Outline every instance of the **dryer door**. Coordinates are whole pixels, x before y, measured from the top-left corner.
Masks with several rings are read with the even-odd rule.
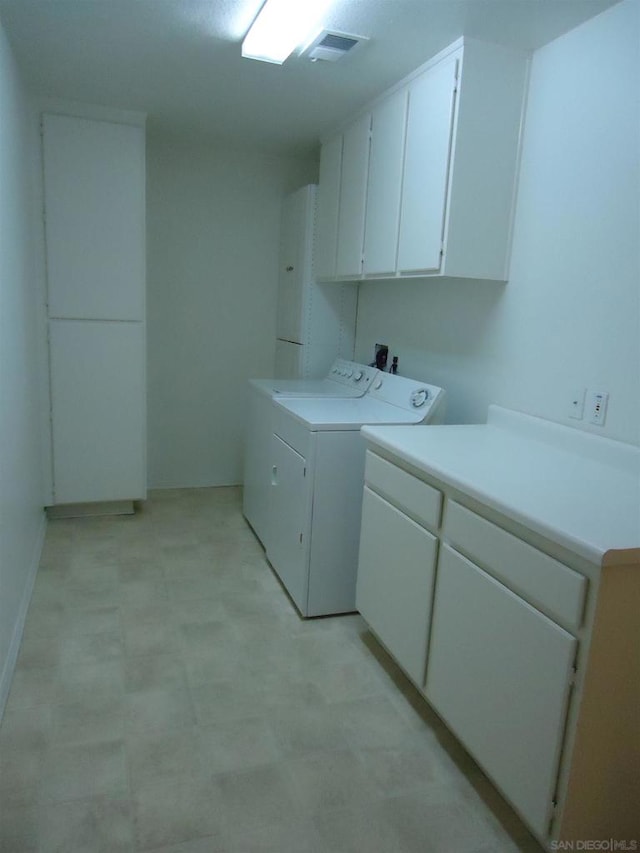
[[[270,533],[267,551],[267,557],[302,615],[307,615],[308,571],[308,551],[306,513],[308,502],[308,482],[305,459],[277,436],[273,434],[272,445],[272,481],[270,507]]]

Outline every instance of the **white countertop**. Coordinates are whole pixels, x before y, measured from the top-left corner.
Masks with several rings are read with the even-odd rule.
[[[491,405],[487,424],[451,426],[367,426],[361,431],[369,443],[380,446],[399,458],[594,563],[620,562],[611,551],[634,549],[636,553],[623,556],[640,563],[640,448]]]

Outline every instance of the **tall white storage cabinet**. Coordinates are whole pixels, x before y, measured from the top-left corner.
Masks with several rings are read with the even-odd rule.
[[[357,297],[356,286],[348,283],[330,284],[317,284],[314,272],[316,217],[316,185],[308,185],[287,196],[283,202],[281,228],[275,379],[324,377],[336,358],[353,359]]]
[[[137,500],[146,497],[145,338],[145,143],[143,126],[47,113],[42,121],[47,279],[47,308],[50,372],[51,432],[53,482],[52,503],[56,505]]]

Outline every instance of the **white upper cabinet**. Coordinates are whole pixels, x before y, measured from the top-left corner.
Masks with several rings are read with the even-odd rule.
[[[444,250],[441,275],[507,281],[520,149],[520,141],[529,66],[528,54],[499,46],[465,39],[464,48],[459,51],[460,69],[453,134],[445,219]]]
[[[343,138],[342,166],[339,179],[337,263],[332,274],[329,263],[317,272],[320,277],[334,279],[372,277],[439,276],[499,280],[507,280],[524,100],[528,76],[529,54],[491,44],[461,38],[380,98],[355,123],[323,146],[323,159],[327,159],[338,140]],[[324,188],[322,166],[319,192],[335,199],[336,170],[331,173],[333,184]],[[333,243],[320,233],[320,253],[332,257]],[[365,131],[371,115],[372,126],[369,145]],[[364,244],[361,230],[366,221]]]
[[[144,314],[145,242],[145,180],[144,131],[143,127],[45,113],[43,120],[44,175],[46,207],[46,244],[49,317],[75,319],[143,320]]]
[[[362,272],[363,245],[370,138],[371,116],[368,112],[346,129],[343,138],[343,145],[336,262],[336,277],[341,278],[359,277]]]
[[[371,146],[370,150],[364,248],[364,275],[393,274],[396,268],[397,251],[407,108],[407,89],[403,88],[380,103],[372,112]]]
[[[315,271],[318,278],[329,279],[335,277],[338,219],[339,209],[343,139],[341,134],[334,137],[322,145],[320,157],[317,226],[317,241],[315,257]]]
[[[453,55],[422,74],[410,86],[399,234],[397,267],[400,272],[436,272],[440,270],[443,242],[455,100],[458,59]]]

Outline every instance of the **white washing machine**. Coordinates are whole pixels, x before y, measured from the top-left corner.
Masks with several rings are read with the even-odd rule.
[[[365,394],[379,371],[369,366],[337,358],[326,377],[319,379],[295,379],[291,380],[259,379],[249,380],[249,402],[245,446],[244,469],[243,514],[266,549],[269,536],[269,518],[268,509],[271,487],[271,447],[273,431],[272,403],[274,399],[284,397],[356,398]]]
[[[354,611],[366,445],[359,429],[366,424],[412,424],[441,422],[444,415],[444,391],[440,388],[393,375],[378,373],[366,395],[356,399],[278,398],[273,405],[273,434],[271,448],[271,478],[267,556],[300,613],[306,617]]]

